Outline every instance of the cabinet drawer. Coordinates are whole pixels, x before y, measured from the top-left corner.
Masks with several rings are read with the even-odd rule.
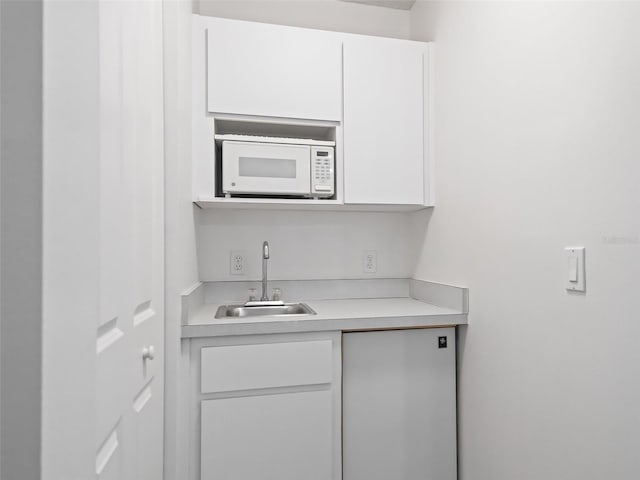
[[[227,392],[231,391],[331,383],[332,379],[332,340],[317,341],[240,345],[201,348],[201,393]]]

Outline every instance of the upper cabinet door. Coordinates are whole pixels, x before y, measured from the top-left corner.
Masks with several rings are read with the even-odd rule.
[[[425,121],[424,116],[425,94],[425,56],[427,45],[416,42],[370,37],[345,37],[344,46],[344,187],[345,203],[362,204],[425,204]]]
[[[305,29],[222,19],[211,19],[207,21],[208,49],[208,111],[214,113],[226,113],[276,117],[337,121],[341,121],[341,93],[342,43],[340,37],[331,33]]]

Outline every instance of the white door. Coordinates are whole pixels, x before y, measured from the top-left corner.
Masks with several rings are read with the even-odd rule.
[[[43,19],[44,43],[44,80],[43,293],[43,347],[42,480],[83,479],[161,480],[163,476],[163,351],[164,313],[163,166],[162,2],[101,0],[82,2],[45,2]]]
[[[145,1],[115,2],[104,1],[100,5],[100,305],[98,324],[96,385],[97,389],[96,470],[99,479],[160,480],[162,476],[163,429],[163,287],[163,107],[162,84],[162,3]]]
[[[424,181],[425,177],[424,68],[426,45],[416,42],[361,36],[348,36],[344,44],[344,189],[345,203],[356,204],[425,204]]]

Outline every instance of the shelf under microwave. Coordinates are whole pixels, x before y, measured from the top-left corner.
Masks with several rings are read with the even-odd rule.
[[[286,200],[286,199],[305,200],[335,200],[335,195],[328,197],[321,197],[309,195],[296,195],[274,194],[242,194],[230,193],[218,198],[254,199],[270,199],[277,200],[281,199]]]

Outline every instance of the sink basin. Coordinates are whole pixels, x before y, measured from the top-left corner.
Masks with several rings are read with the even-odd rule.
[[[269,304],[269,302],[260,305],[257,301],[255,305],[223,305],[219,307],[214,318],[242,317],[265,316],[284,316],[307,315],[314,315],[317,313],[307,305],[303,303],[277,304]]]

